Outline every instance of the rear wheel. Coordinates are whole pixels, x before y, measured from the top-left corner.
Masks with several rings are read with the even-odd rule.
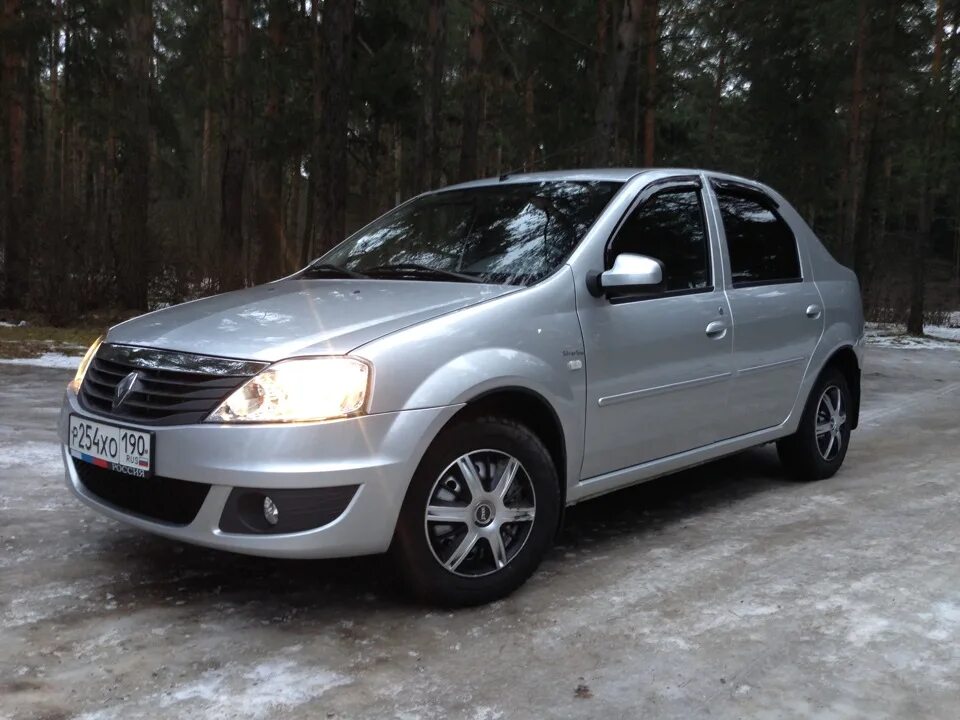
[[[838,471],[845,457],[851,432],[848,411],[851,406],[850,392],[845,378],[839,370],[831,367],[824,371],[812,390],[796,433],[777,442],[778,453],[785,470],[798,480],[815,480],[829,478]]]
[[[485,417],[463,422],[445,430],[428,450],[411,483],[399,518],[393,550],[408,586],[422,601],[445,605],[472,605],[491,601],[511,593],[532,574],[550,545],[558,518],[560,499],[557,472],[542,441],[525,426],[505,418]]]

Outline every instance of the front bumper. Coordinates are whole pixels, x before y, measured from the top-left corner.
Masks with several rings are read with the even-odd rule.
[[[419,462],[432,439],[461,406],[450,406],[379,414],[322,423],[275,425],[210,424],[162,427],[120,423],[155,433],[154,470],[158,477],[210,484],[210,489],[192,522],[181,525],[154,520],[113,505],[91,491],[81,480],[67,446],[68,416],[73,413],[116,424],[116,419],[97,415],[82,408],[72,390],[66,391],[58,428],[68,485],[81,500],[103,514],[148,531],[185,542],[252,555],[297,558],[329,558],[384,552],[389,546],[407,487]],[[224,532],[220,520],[234,488],[301,490],[358,486],[342,514],[322,526],[294,533]],[[129,482],[152,482],[129,477]]]

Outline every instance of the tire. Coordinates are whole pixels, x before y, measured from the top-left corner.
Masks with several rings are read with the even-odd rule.
[[[488,416],[461,421],[444,430],[430,446],[411,481],[401,511],[391,549],[406,586],[418,600],[429,604],[453,607],[486,603],[508,595],[528,579],[552,544],[560,510],[560,491],[557,471],[543,442],[524,425],[505,418]],[[503,498],[499,498],[504,486],[508,488]]]
[[[825,479],[833,476],[842,465],[849,445],[850,431],[849,411],[852,406],[850,391],[844,375],[835,367],[828,367],[821,374],[810,393],[797,432],[777,442],[778,455],[787,474],[798,480],[809,481]],[[839,396],[840,410],[834,415],[830,410],[837,402]]]

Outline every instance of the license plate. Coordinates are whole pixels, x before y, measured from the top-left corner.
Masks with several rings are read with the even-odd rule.
[[[153,475],[152,457],[154,434],[126,427],[94,421],[72,414],[69,419],[69,443],[70,452],[73,457],[96,466],[140,478],[147,478]]]

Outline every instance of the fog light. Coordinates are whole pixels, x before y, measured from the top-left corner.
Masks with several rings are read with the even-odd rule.
[[[279,520],[279,511],[275,504],[270,497],[265,497],[263,503],[263,512],[265,520],[271,525],[276,525]]]

